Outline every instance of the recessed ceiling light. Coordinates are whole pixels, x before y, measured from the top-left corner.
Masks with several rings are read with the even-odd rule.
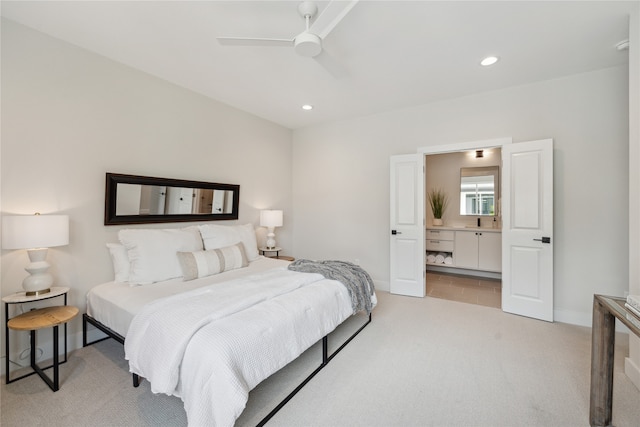
[[[479,63],[483,66],[489,66],[495,64],[499,59],[498,57],[494,56],[489,56],[485,58]]]
[[[313,109],[313,106],[309,104],[304,104],[306,105],[302,105],[302,109],[308,111]]]

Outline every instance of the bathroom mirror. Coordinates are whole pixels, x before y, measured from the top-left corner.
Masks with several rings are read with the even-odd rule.
[[[494,216],[498,215],[497,208],[497,203],[499,199],[499,166],[486,167],[461,168],[460,179],[460,215],[487,216]]]
[[[239,185],[226,184],[170,179],[130,175],[107,173],[106,178],[105,209],[104,225],[196,221],[225,220],[238,219],[239,197]]]

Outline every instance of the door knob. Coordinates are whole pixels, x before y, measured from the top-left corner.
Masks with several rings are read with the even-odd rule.
[[[551,238],[549,237],[543,237],[540,239],[532,239],[535,241],[541,241],[543,243],[549,243],[551,242]]]

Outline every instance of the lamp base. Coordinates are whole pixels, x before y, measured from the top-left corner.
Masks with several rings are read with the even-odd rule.
[[[47,271],[50,266],[48,262],[46,262],[47,248],[40,248],[38,249],[29,249],[28,254],[31,262],[24,269],[31,274],[25,278],[22,284],[27,296],[33,296],[48,293],[53,282],[53,277]]]
[[[270,249],[272,249],[276,247],[275,235],[274,231],[274,227],[268,227],[268,231],[266,243],[266,247]]]
[[[28,291],[24,294],[27,296],[37,296],[49,293],[50,291],[50,289],[43,289],[45,290],[32,291]]]

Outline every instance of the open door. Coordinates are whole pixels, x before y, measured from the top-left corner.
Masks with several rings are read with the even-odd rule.
[[[509,144],[502,147],[503,174],[502,185],[503,192],[502,217],[503,221],[502,232],[502,311],[553,322],[553,141],[549,139],[537,141]]]
[[[419,297],[424,297],[426,293],[425,273],[426,269],[424,210],[424,154],[416,154],[392,156],[390,162],[390,293]]]

